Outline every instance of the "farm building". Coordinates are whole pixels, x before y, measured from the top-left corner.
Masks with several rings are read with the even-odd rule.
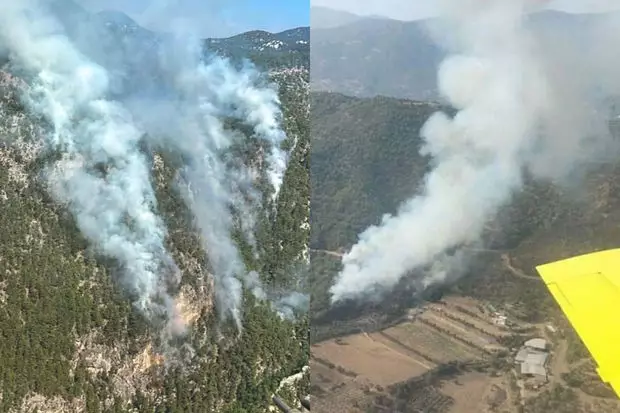
[[[500,326],[506,326],[507,322],[507,316],[501,313],[495,312],[493,315],[492,320],[495,325]]]
[[[534,338],[529,340],[524,343],[524,346],[529,348],[544,351],[546,351],[547,347],[547,345],[546,340],[545,340],[541,338]]]
[[[546,365],[549,354],[545,351],[546,347],[546,342],[542,339],[533,339],[527,341],[524,345],[518,352],[515,357],[515,363],[520,366],[520,373],[523,375],[533,377],[539,380],[546,380],[547,378]]]

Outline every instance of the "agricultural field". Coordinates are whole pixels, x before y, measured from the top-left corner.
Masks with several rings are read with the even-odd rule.
[[[538,413],[553,411],[564,412],[564,406],[572,399],[578,408],[565,413],[620,412],[620,404],[597,378],[594,367],[581,347],[578,338],[563,329],[549,328],[550,323],[530,324],[509,317],[508,327],[494,323],[494,313],[482,306],[479,301],[461,296],[448,296],[439,301],[411,310],[401,322],[376,331],[366,332],[331,338],[312,345],[312,393],[315,397],[314,410],[320,413],[343,411],[354,413],[370,412],[385,413],[393,411],[439,413]],[[515,349],[532,336],[544,337],[551,345],[548,367],[549,381],[536,387],[517,373],[512,360]]]
[[[438,364],[447,363],[451,361],[466,361],[476,359],[482,357],[482,353],[474,347],[466,345],[458,339],[454,339],[447,334],[420,320],[413,322],[408,322],[385,330],[380,333],[395,343],[415,351],[422,355],[428,360]]]
[[[491,357],[491,352],[485,347],[494,346],[498,349],[504,349],[497,341],[497,336],[506,335],[490,322],[486,321],[482,315],[478,319],[456,308],[461,308],[473,314],[475,307],[471,303],[445,304],[439,306],[433,304],[411,313],[402,323],[377,331],[352,334],[319,342],[312,345],[313,392],[316,396],[315,411],[328,413],[344,407],[348,412],[365,411],[369,406],[377,412],[392,411],[394,387],[433,372],[447,363],[481,361]],[[441,413],[453,407],[455,402],[464,396],[476,398],[475,394],[482,393],[493,383],[485,382],[481,391],[480,377],[472,381],[465,377],[460,384],[446,383],[448,392],[443,391],[440,384],[431,387],[414,385],[411,391],[417,394],[407,405],[406,409],[428,409],[424,411]]]
[[[339,339],[331,340],[313,346],[313,355],[316,360],[327,360],[343,370],[343,374],[366,379],[377,385],[386,386],[405,380],[413,376],[422,374],[433,367],[422,358],[418,358],[397,346],[391,345],[389,341],[375,339],[375,334],[362,333]]]
[[[447,382],[442,388],[442,393],[453,399],[454,403],[450,413],[466,413],[492,411],[492,409],[499,409],[511,405],[510,393],[507,389],[508,385],[506,378],[491,378],[486,374],[474,372],[465,375],[456,380]]]

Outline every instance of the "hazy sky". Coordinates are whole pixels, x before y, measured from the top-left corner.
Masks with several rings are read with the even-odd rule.
[[[312,6],[321,6],[344,10],[363,15],[381,15],[401,20],[413,20],[430,17],[436,14],[435,0],[366,0],[362,1],[358,0],[311,0]],[[551,0],[548,7],[573,13],[594,12],[598,12],[620,9],[620,0]],[[540,0],[531,0],[534,2]]]
[[[99,11],[103,9],[123,11],[146,28],[163,31],[169,30],[172,25],[179,25],[186,28],[191,27],[195,32],[205,36],[227,36],[250,30],[259,29],[275,32],[301,26],[309,26],[309,0],[75,0],[90,9]]]

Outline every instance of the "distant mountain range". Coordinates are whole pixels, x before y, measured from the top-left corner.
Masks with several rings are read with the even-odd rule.
[[[321,29],[337,27],[355,22],[364,18],[349,12],[327,8],[327,7],[316,6],[311,8],[311,25],[312,29]]]
[[[99,52],[97,58],[108,62],[121,54],[124,59],[115,59],[126,61],[128,56],[136,56],[133,61],[145,62],[145,56],[160,42],[165,40],[170,34],[153,32],[141,26],[130,17],[122,12],[109,10],[91,13],[72,0],[55,0],[50,3],[50,9],[65,26],[71,38],[87,54],[92,55],[94,43]],[[205,53],[214,52],[234,58],[248,58],[258,64],[267,68],[301,66],[309,68],[310,27],[298,27],[278,33],[271,33],[264,31],[251,31],[226,38],[204,38]],[[118,44],[122,44],[122,50],[118,50]]]
[[[134,93],[146,94],[162,89],[163,74],[164,68],[158,51],[161,44],[172,38],[171,34],[154,32],[141,26],[130,17],[122,12],[107,10],[94,13],[87,10],[72,0],[53,0],[46,4],[50,11],[64,27],[66,33],[79,50],[95,62],[105,67],[110,75],[110,92],[117,98]],[[205,57],[213,53],[227,57],[236,62],[248,59],[263,70],[280,72],[286,69],[300,69],[307,75],[310,63],[310,27],[298,27],[278,33],[271,33],[263,31],[251,31],[226,38],[211,38],[201,39]],[[0,52],[0,64],[7,63],[7,57]]]
[[[350,23],[328,28],[312,29],[311,63],[312,67],[312,89],[316,90],[337,92],[359,97],[379,95],[419,99],[426,99],[432,97],[436,79],[436,68],[444,54],[427,35],[422,24],[415,22],[403,22],[387,19],[361,18]]]
[[[313,7],[311,16],[312,38],[311,57],[313,90],[336,92],[359,97],[381,95],[413,99],[437,99],[437,68],[447,51],[433,40],[428,29],[436,21],[426,20],[407,22],[378,17],[366,17],[322,7]],[[595,29],[595,24],[599,23],[602,15],[579,15],[553,11],[544,11],[530,16],[529,25],[547,41],[554,44],[578,48],[587,43],[584,34]]]
[[[248,57],[256,63],[270,68],[275,66],[282,67],[301,66],[309,69],[310,49],[310,27],[299,27],[276,33],[272,33],[259,30],[247,32],[227,38],[211,38],[205,39],[205,45],[207,49],[233,58],[242,57]]]
[[[352,23],[363,19],[384,20],[389,20],[389,18],[381,16],[375,15],[362,16],[342,10],[337,10],[321,6],[313,6],[311,9],[311,27],[314,29],[332,28]]]

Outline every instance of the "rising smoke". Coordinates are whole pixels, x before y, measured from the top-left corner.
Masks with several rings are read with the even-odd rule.
[[[617,76],[611,77],[607,63],[620,63],[601,53],[600,41],[610,47],[610,30],[589,30],[587,34],[598,52],[597,64],[583,64],[584,49],[566,48],[560,40],[564,34],[531,29],[528,13],[535,2],[520,0],[447,0],[442,3],[442,42],[452,52],[440,66],[438,75],[440,92],[458,112],[453,118],[440,112],[430,117],[420,132],[424,142],[421,153],[430,157],[433,170],[425,177],[421,193],[403,204],[396,215],[385,216],[380,225],[368,227],[359,237],[359,241],[343,258],[343,268],[331,290],[332,302],[385,292],[414,270],[420,275],[425,286],[458,276],[464,263],[461,247],[479,242],[485,225],[523,184],[523,174],[526,170],[540,178],[561,179],[610,145],[609,132],[605,128],[605,117],[609,114],[596,111],[599,96],[591,92],[603,76],[607,81],[606,86],[616,86],[615,90],[605,90],[608,95],[618,91]],[[619,39],[617,28],[611,38]]]
[[[256,166],[247,166],[230,156],[230,149],[245,137],[226,128],[223,119],[234,118],[252,129],[256,139],[264,142],[268,152],[265,158],[269,181],[277,198],[286,166],[287,154],[279,148],[286,136],[280,128],[281,115],[276,91],[249,64],[239,69],[220,58],[203,59],[199,41],[186,35],[159,39],[151,54],[137,54],[135,48],[127,53],[106,48],[121,46],[104,40],[80,44],[80,38],[92,39],[101,34],[88,26],[66,17],[62,2],[29,0],[0,4],[0,48],[9,50],[13,69],[28,79],[31,85],[25,98],[30,107],[50,125],[45,138],[48,149],[59,156],[46,170],[50,191],[57,200],[67,205],[84,235],[101,254],[116,259],[123,268],[123,283],[136,298],[135,306],[150,319],[174,320],[175,316],[174,296],[180,281],[179,271],[165,246],[167,232],[163,221],[158,215],[155,194],[151,181],[151,160],[144,147],[174,151],[185,161],[178,178],[178,188],[192,213],[215,277],[217,305],[223,318],[231,316],[240,328],[242,289],[244,284],[260,298],[265,297],[257,274],[247,272],[232,236],[234,224],[233,211],[238,213],[242,229],[249,241],[253,240],[254,223],[262,201],[255,184],[259,173]]]
[[[245,139],[244,135],[226,130],[223,119],[234,118],[252,128],[258,138],[267,142],[271,150],[267,159],[270,182],[274,190],[273,200],[277,197],[286,167],[287,154],[279,148],[286,135],[277,127],[281,117],[278,98],[273,88],[258,88],[259,74],[249,66],[240,71],[234,71],[228,62],[215,57],[206,63],[200,60],[199,40],[183,36],[166,41],[160,48],[160,64],[168,82],[167,90],[161,86],[149,95],[129,98],[127,105],[157,146],[182,154],[185,162],[178,179],[178,189],[192,212],[195,223],[217,280],[216,287],[216,300],[221,317],[231,316],[240,328],[240,307],[243,283],[260,298],[265,297],[257,275],[246,272],[238,248],[231,236],[234,224],[230,208],[234,206],[247,242],[254,244],[254,229],[261,203],[260,193],[253,187],[258,171],[233,159],[228,162],[225,156],[234,145]]]

